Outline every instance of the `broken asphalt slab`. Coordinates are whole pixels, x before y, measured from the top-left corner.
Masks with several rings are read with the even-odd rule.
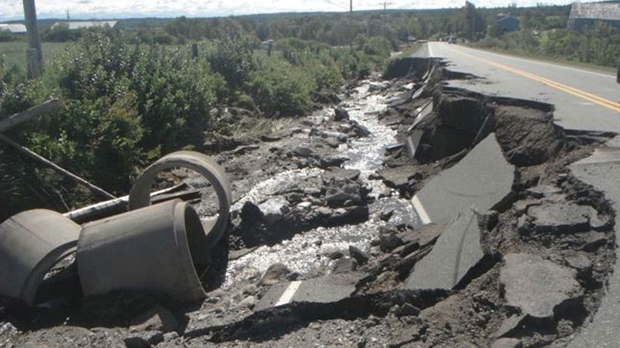
[[[566,233],[585,232],[590,230],[591,224],[595,225],[601,225],[597,222],[597,214],[596,210],[589,206],[579,205],[572,203],[562,203],[552,204],[543,204],[529,207],[527,210],[527,215],[533,218],[536,231],[540,233]]]
[[[257,311],[273,307],[281,306],[293,302],[331,303],[336,302],[349,297],[355,290],[355,286],[359,278],[353,274],[338,274],[301,281],[294,281],[278,283],[272,286],[268,292],[261,298],[255,309]]]
[[[620,260],[620,252],[616,247],[616,262],[615,269],[608,282],[606,293],[598,310],[591,321],[576,337],[567,347],[571,348],[602,347],[617,347],[620,334],[620,297],[620,273],[617,268]],[[620,202],[620,153],[620,148],[610,148],[597,149],[592,156],[573,164],[569,167],[575,177],[605,193],[606,198],[610,200],[617,212]],[[615,230],[617,239],[620,231],[616,217]],[[618,143],[620,136],[613,139]]]
[[[553,318],[558,313],[563,310],[562,306],[575,306],[579,297],[584,293],[576,278],[577,271],[544,259],[538,255],[524,254],[510,254],[505,256],[505,263],[500,274],[500,282],[504,290],[504,295],[507,305],[518,309],[523,313],[535,318]]]
[[[412,202],[423,224],[449,220],[453,218],[459,213],[474,209],[481,212],[491,210],[511,195],[515,168],[507,162],[493,132],[491,134],[477,145],[457,164],[439,174],[427,184],[413,197]]]
[[[480,230],[478,226],[477,215],[474,211],[469,211],[457,217],[454,222],[445,229],[438,239],[430,253],[417,263],[406,281],[406,287],[410,289],[436,289],[451,290],[458,285],[475,266],[480,263],[485,255],[480,240]]]
[[[432,101],[431,101],[419,108],[414,123],[409,130],[413,130],[420,122],[428,117],[434,110],[434,105]]]

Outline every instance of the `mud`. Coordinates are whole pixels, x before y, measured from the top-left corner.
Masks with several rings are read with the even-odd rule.
[[[0,348],[26,343],[47,347],[150,347],[340,346],[349,347],[488,347],[501,338],[526,347],[562,346],[598,308],[614,259],[615,238],[613,230],[616,213],[604,195],[571,176],[565,166],[586,156],[613,134],[566,131],[553,123],[553,105],[535,102],[485,96],[465,90],[446,88],[440,80],[472,77],[464,73],[451,72],[436,60],[415,59],[393,64],[384,77],[393,81],[369,80],[344,90],[339,104],[325,107],[302,120],[278,120],[254,133],[235,134],[211,139],[202,150],[212,151],[231,179],[234,200],[230,232],[213,252],[212,265],[203,278],[210,291],[205,302],[185,306],[157,296],[120,293],[94,298],[49,298],[32,310],[2,298],[0,305]],[[421,225],[409,200],[430,178],[457,163],[489,133],[494,132],[506,159],[516,167],[511,199],[476,218],[482,235],[480,243],[487,256],[451,291],[427,291],[407,290],[404,282],[415,264],[429,254],[446,224]],[[504,285],[500,280],[505,255],[517,253],[537,256],[575,274],[580,291],[550,317],[536,318],[507,303]],[[303,280],[341,273],[358,278],[353,295],[336,303],[295,302],[259,311],[253,309],[274,283]],[[134,320],[158,305],[169,309],[177,324],[174,330],[129,329]],[[540,214],[540,207],[559,210],[576,208],[585,218],[565,226]],[[414,158],[404,144],[413,128],[424,132]],[[224,120],[252,123],[251,117],[240,110],[223,110],[218,112]],[[432,111],[421,121],[416,117],[422,108],[432,102]],[[214,210],[199,204],[198,210],[205,213]]]

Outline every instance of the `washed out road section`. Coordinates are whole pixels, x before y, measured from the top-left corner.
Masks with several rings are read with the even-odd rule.
[[[448,63],[448,70],[470,73],[482,79],[450,81],[449,86],[460,87],[488,95],[534,100],[554,104],[556,108],[555,115],[557,124],[568,129],[574,129],[596,131],[620,131],[620,116],[618,105],[620,91],[613,75],[599,72],[487,52],[457,45],[435,42],[430,42],[427,48],[429,56],[444,58]]]

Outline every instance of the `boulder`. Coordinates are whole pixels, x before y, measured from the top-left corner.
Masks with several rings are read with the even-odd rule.
[[[285,214],[287,214],[290,210],[288,201],[281,197],[276,197],[268,200],[259,205],[259,208],[263,215],[263,221],[268,225],[272,225],[276,222],[282,220]]]
[[[334,121],[339,122],[344,121],[348,121],[350,118],[349,114],[347,110],[341,107],[339,107],[335,109]]]
[[[369,260],[369,255],[364,252],[358,248],[350,244],[349,249],[349,253],[351,257],[355,259],[358,263],[359,265],[363,265],[367,263]]]

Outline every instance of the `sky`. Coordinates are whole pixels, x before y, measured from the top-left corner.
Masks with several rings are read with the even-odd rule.
[[[195,17],[208,17],[265,13],[292,12],[340,12],[349,10],[349,0],[217,0],[213,1],[205,0],[155,0],[35,0],[38,18],[67,18],[67,10],[72,19],[105,19],[147,17],[176,17],[180,16]],[[391,0],[387,2],[387,9],[418,9],[462,7],[466,0]],[[479,7],[500,7],[515,4],[519,6],[534,6],[538,3],[551,4],[569,4],[572,0],[469,0]],[[0,0],[0,22],[8,20],[19,20],[24,18],[22,0]],[[370,10],[383,8],[383,0],[353,0],[353,10]]]

